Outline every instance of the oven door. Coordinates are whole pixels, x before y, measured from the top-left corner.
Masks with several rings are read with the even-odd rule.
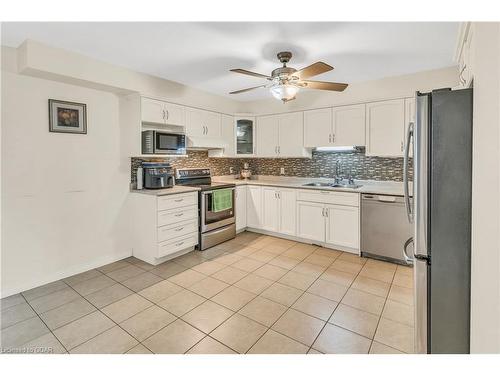
[[[184,134],[172,133],[159,132],[155,132],[155,154],[186,154],[185,136]]]
[[[218,212],[212,212],[212,197],[213,191],[205,191],[201,192],[201,233],[205,232],[225,226],[231,224],[235,222],[235,188],[229,188],[232,192],[232,207],[226,210]]]

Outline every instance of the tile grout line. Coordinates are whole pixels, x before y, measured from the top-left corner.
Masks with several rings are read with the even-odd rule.
[[[373,344],[373,340],[374,340],[379,327],[380,321],[382,317],[385,307],[389,293],[388,293],[387,297],[384,300],[384,304],[383,304],[381,312],[376,325],[373,339],[370,345],[368,353],[369,353],[371,349]],[[395,271],[390,282],[392,288],[392,283],[394,280],[394,276],[395,278],[396,271]]]
[[[284,254],[297,244],[300,244],[300,242],[296,242],[287,247],[280,253],[270,252],[265,250],[266,246],[272,244],[273,240],[269,243],[259,248],[251,246],[253,244],[247,245],[244,243],[236,243],[236,245],[246,247],[250,247],[256,249],[256,251],[246,255],[235,254],[239,251],[244,250],[242,249],[235,251],[230,251],[226,248],[227,249],[222,248],[221,253],[207,258],[200,256],[200,258],[203,258],[201,262],[194,265],[190,267],[186,267],[184,264],[175,262],[175,260],[171,260],[175,263],[185,268],[185,270],[181,270],[171,275],[167,278],[151,272],[154,269],[147,269],[143,268],[128,260],[130,257],[122,259],[124,261],[129,264],[139,268],[143,271],[138,275],[136,275],[121,281],[118,281],[110,277],[117,284],[121,285],[129,290],[131,289],[126,286],[122,282],[138,276],[142,275],[147,272],[159,277],[163,280],[151,285],[137,291],[133,290],[131,295],[136,294],[153,304],[149,307],[156,306],[167,312],[176,318],[174,321],[161,328],[153,333],[143,340],[139,340],[132,336],[127,332],[128,335],[139,343],[131,347],[133,348],[141,344],[150,337],[174,322],[179,319],[189,325],[198,330],[198,329],[182,319],[182,317],[200,305],[194,307],[190,310],[180,316],[173,314],[156,303],[141,295],[140,292],[145,289],[149,288],[182,272],[188,270],[192,270],[192,268],[196,266],[205,262],[212,261],[216,262],[224,267],[219,270],[215,272],[216,273],[225,269],[232,266],[237,261],[230,264],[220,263],[217,262],[217,258],[223,256],[232,254],[237,255],[243,259],[247,258],[262,263],[259,267],[254,270],[250,271],[252,272],[243,271],[248,273],[247,274],[233,283],[227,283],[228,285],[220,291],[214,295],[209,298],[207,298],[181,285],[179,285],[174,282],[170,282],[182,288],[179,292],[175,293],[171,296],[165,298],[157,302],[160,302],[184,291],[188,291],[193,293],[199,295],[205,299],[204,303],[207,301],[214,303],[227,309],[227,307],[223,306],[212,300],[215,297],[224,291],[231,286],[246,291],[246,290],[238,287],[234,285],[243,278],[253,274],[255,276],[263,277],[265,279],[273,282],[270,286],[266,288],[242,306],[236,311],[229,309],[232,313],[230,316],[213,329],[207,334],[202,331],[200,331],[204,334],[203,338],[196,342],[193,346],[188,349],[188,351],[192,349],[195,346],[202,340],[208,336],[226,347],[229,347],[210,335],[213,332],[219,327],[241,311],[243,308],[253,301],[258,297],[268,300],[268,298],[262,296],[263,292],[272,286],[276,284],[284,285],[290,287],[300,290],[300,288],[295,288],[295,287],[280,283],[279,281],[289,273],[295,270],[300,263],[305,263],[322,267],[324,266],[313,263],[310,263],[305,260],[311,255],[316,253],[317,250],[322,249],[322,247],[319,247],[314,251],[308,254],[305,258],[301,259],[286,256]],[[287,272],[277,280],[269,279],[266,277],[254,274],[257,270],[267,265],[273,265],[269,263],[274,259],[281,256],[282,256],[298,261],[293,267],[289,269],[278,266]],[[320,279],[323,274],[337,261],[344,252],[341,251],[337,256],[331,258],[332,262],[320,273],[316,277],[308,286],[293,302],[290,306],[286,306],[286,310],[273,322],[270,327],[266,327],[266,329],[262,335],[254,342],[246,352],[247,352],[266,334],[279,319],[291,309],[299,312],[316,319],[323,320],[316,317],[306,313],[300,311],[292,307],[296,302],[299,299],[305,294],[310,286],[315,282]],[[343,299],[362,270],[366,266],[366,261],[361,268],[347,287],[346,291],[343,295],[340,302],[338,302],[336,307],[325,322],[325,323],[313,342],[311,346],[308,347],[308,352],[311,350],[318,337],[324,329],[329,322],[329,321]],[[120,324],[116,322],[112,319],[102,312],[101,308],[111,305],[108,304],[99,308],[91,302],[84,296],[77,291],[70,285],[66,281],[62,280],[61,281],[93,306],[96,310],[89,313],[77,319],[73,320],[58,328],[60,328],[94,312],[98,311],[102,313],[112,321],[116,325],[123,329]],[[274,255],[274,256],[266,261],[258,260],[250,256],[260,251],[263,251],[268,253]],[[75,285],[92,279],[104,275],[108,277],[107,274],[97,269],[94,270],[98,271],[102,275],[100,275],[81,281],[75,284]],[[101,334],[113,328],[114,326],[85,341],[76,346],[75,348],[79,346]],[[201,273],[206,277],[204,278],[210,277],[217,280],[225,283],[225,281],[219,280],[212,276],[214,273],[207,275],[208,274]],[[36,314],[42,321],[47,327],[53,335],[53,332],[45,323],[41,318],[37,312],[35,311]],[[390,289],[392,286],[392,282],[394,279],[397,270],[397,268],[392,277],[392,280],[390,284]],[[146,310],[147,308],[127,318],[127,320],[140,313]],[[255,322],[264,326],[263,324],[252,319],[253,318],[245,317]],[[26,299],[22,293],[21,294],[30,307],[33,308]],[[387,295],[384,301],[384,308],[388,298]],[[129,296],[127,296],[118,300],[111,303],[111,304],[119,301]],[[350,262],[347,260],[343,260],[350,263],[359,264],[358,262]],[[118,270],[127,267],[125,265],[117,269]],[[334,282],[334,284],[345,287],[345,285],[338,284]],[[93,293],[97,292],[106,288],[106,287],[93,292]],[[296,342],[301,342],[289,337],[292,340]],[[378,281],[382,280],[373,279],[369,277],[367,278]],[[64,304],[54,308],[55,309],[65,305]],[[370,349],[374,340],[372,338],[372,342],[370,344]],[[304,275],[309,275],[306,273],[299,272]],[[275,238],[270,236],[265,236],[268,238]],[[380,322],[381,316],[380,314],[378,322]],[[112,270],[107,273],[109,273],[117,270]],[[286,337],[289,336],[279,333]],[[54,335],[59,342],[60,342],[58,338]],[[271,301],[276,303],[274,300],[270,300]],[[60,344],[66,349],[64,345]],[[351,331],[356,334],[358,333]],[[352,288],[358,290],[360,289]],[[365,292],[371,294],[373,293]],[[47,311],[54,310],[51,309]],[[339,251],[334,249],[332,250]],[[192,271],[199,272],[194,270]],[[47,295],[52,294],[48,293]],[[339,328],[346,329],[341,327]],[[203,280],[197,281],[199,282]],[[67,302],[69,303],[73,301]],[[346,330],[350,331],[349,329]]]

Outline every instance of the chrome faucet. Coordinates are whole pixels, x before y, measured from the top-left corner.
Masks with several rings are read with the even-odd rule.
[[[335,175],[335,179],[334,177],[335,184],[339,184],[340,183],[342,179],[340,176],[342,168],[342,164],[338,159],[336,162]]]

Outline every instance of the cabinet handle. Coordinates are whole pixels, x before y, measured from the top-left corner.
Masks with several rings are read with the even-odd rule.
[[[166,115],[166,118],[168,121],[169,117],[169,111],[167,110],[165,111]]]
[[[181,199],[173,200],[176,202],[181,202],[185,199],[182,198]]]
[[[322,215],[324,218],[325,214],[325,212],[324,214],[325,210],[326,209],[322,208]]]
[[[332,136],[332,143],[335,143],[335,133],[333,133]]]
[[[328,215],[328,210],[329,209],[325,208],[325,217],[328,217],[329,213]]]
[[[181,227],[174,230],[177,232],[178,232],[184,229],[184,227]]]
[[[329,134],[329,143],[332,143],[332,136],[333,135]]]
[[[278,154],[280,154],[280,146],[278,146]]]
[[[184,215],[184,213],[177,213],[179,214],[175,214],[174,216],[179,217]]]
[[[402,140],[401,142],[401,146],[400,147],[402,153],[404,150],[404,144]]]
[[[184,241],[180,242],[175,244],[176,247],[180,246],[184,244]]]
[[[165,110],[162,110],[162,119],[165,120]]]
[[[281,199],[281,192],[278,192],[278,198]]]

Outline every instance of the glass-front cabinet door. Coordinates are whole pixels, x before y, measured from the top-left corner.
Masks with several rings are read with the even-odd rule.
[[[241,156],[254,154],[255,140],[255,117],[236,117],[236,155],[241,155]]]

